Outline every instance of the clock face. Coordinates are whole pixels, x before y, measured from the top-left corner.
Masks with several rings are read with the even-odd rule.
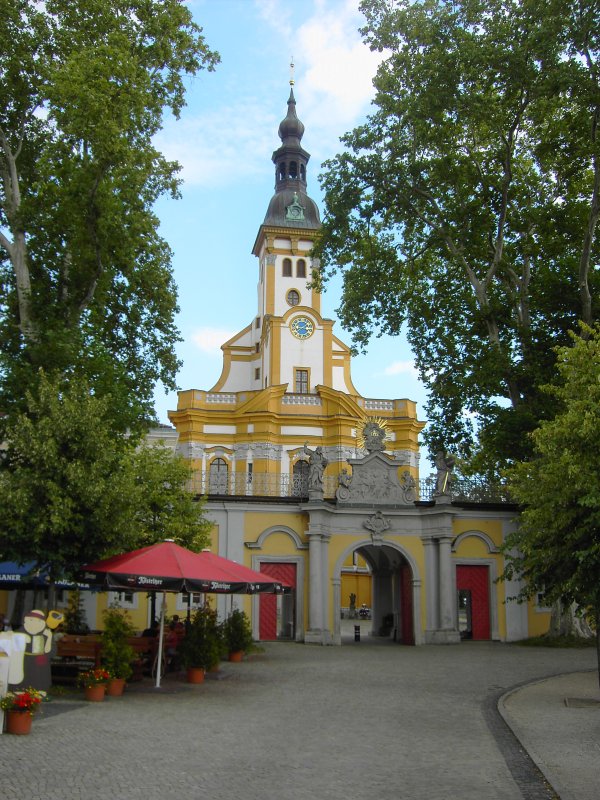
[[[291,322],[290,327],[291,331],[294,336],[299,339],[306,339],[310,337],[314,331],[314,325],[312,321],[305,317],[297,317]]]

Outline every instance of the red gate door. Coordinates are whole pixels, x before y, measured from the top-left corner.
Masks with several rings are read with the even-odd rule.
[[[259,640],[274,640],[281,637],[287,637],[293,634],[293,631],[289,631],[285,628],[293,628],[294,621],[293,616],[296,582],[296,564],[280,562],[261,562],[258,570],[281,581],[287,586],[292,587],[290,595],[279,596],[271,594],[261,594],[259,600]],[[279,621],[286,627],[278,631],[278,621],[277,617],[278,603],[281,611],[292,619],[283,619]]]
[[[491,639],[490,628],[489,574],[489,567],[476,565],[458,565],[456,569],[457,591],[463,590],[471,593],[471,612],[472,640],[487,640]]]
[[[413,615],[412,588],[412,571],[409,565],[405,564],[401,566],[400,574],[401,582],[401,607],[400,611],[401,621],[401,643],[407,645],[414,645]]]

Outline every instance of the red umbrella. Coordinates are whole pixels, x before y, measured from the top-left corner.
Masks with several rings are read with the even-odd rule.
[[[285,590],[283,584],[269,576],[207,551],[195,553],[168,540],[147,547],[85,565],[78,573],[83,581],[110,590],[181,592],[228,593],[232,594],[281,593]],[[160,687],[160,669],[162,654],[165,603],[163,598],[159,639],[158,666],[155,687]]]
[[[281,593],[284,589],[283,584],[274,578],[207,551],[195,553],[170,541],[166,541],[137,550],[85,565],[79,572],[82,580],[112,590],[154,590],[176,592],[232,593],[238,594]]]

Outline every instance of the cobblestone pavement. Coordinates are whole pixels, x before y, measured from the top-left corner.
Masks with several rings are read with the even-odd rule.
[[[544,676],[594,668],[594,650],[551,650],[490,643],[465,643],[453,646],[404,647],[363,642],[333,648],[274,642],[242,664],[223,664],[222,678],[194,687],[168,679],[161,690],[134,683],[122,697],[95,704],[73,699],[52,700],[28,737],[0,736],[3,771],[0,795],[4,800],[244,800],[540,800],[555,797],[532,767],[494,707],[499,697],[510,688]]]
[[[560,796],[561,800],[598,800],[600,796],[600,695],[597,669],[587,672],[562,675],[533,683],[510,693],[501,699],[500,710],[534,761],[547,777]]]

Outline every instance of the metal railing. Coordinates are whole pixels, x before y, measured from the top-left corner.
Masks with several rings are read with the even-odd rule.
[[[234,472],[211,474],[207,472],[196,472],[191,481],[191,491],[196,494],[214,496],[234,496],[296,498],[300,501],[308,500],[308,477],[304,475]],[[481,480],[453,477],[450,487],[450,495],[453,500],[459,502],[506,503],[511,502],[507,492],[506,487]],[[419,481],[419,501],[430,501],[435,499],[435,475]],[[323,479],[324,499],[333,499],[339,484],[338,475],[325,475]]]
[[[482,479],[468,478],[453,476],[450,485],[450,496],[453,501],[460,502],[499,503],[508,503],[512,502],[506,486],[499,483],[486,481]],[[419,500],[424,501],[435,500],[436,477],[433,475],[419,481]]]

